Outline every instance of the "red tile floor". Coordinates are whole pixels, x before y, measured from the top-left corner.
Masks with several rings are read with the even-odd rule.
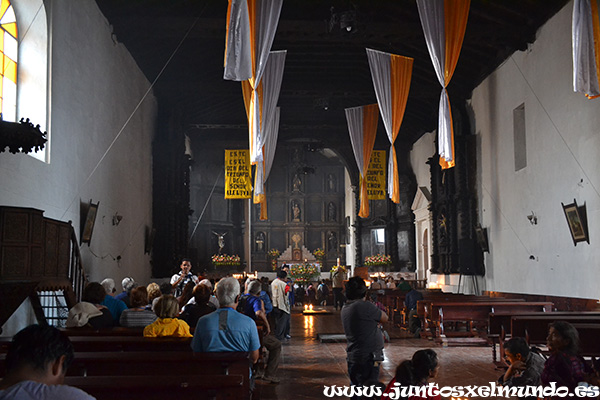
[[[292,311],[291,324],[291,341],[283,345],[282,358],[278,373],[281,383],[277,385],[258,380],[253,399],[327,399],[323,392],[325,384],[343,386],[349,384],[346,361],[345,343],[321,343],[317,338],[317,334],[335,334],[343,333],[339,311],[328,315],[303,316],[300,309],[296,308]],[[394,373],[396,367],[402,360],[410,358],[417,349],[432,348],[437,352],[440,363],[440,371],[435,383],[441,386],[478,385],[488,385],[488,382],[496,381],[501,372],[496,370],[492,362],[491,347],[442,347],[426,339],[400,338],[404,336],[400,328],[386,327],[393,339],[385,347],[386,359],[382,365],[380,376],[380,381],[387,384]]]

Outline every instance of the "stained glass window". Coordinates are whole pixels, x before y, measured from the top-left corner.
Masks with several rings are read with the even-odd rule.
[[[1,0],[0,5],[0,55],[1,59],[0,84],[0,108],[2,115],[2,120],[16,122],[17,79],[18,45],[17,36],[18,38],[16,19],[14,10],[9,0]]]

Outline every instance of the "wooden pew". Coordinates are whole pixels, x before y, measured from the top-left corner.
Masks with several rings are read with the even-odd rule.
[[[233,398],[250,398],[250,364],[247,353],[232,352],[220,353],[193,353],[191,349],[186,352],[177,351],[173,352],[166,351],[156,352],[145,351],[137,352],[76,352],[72,363],[67,372],[67,384],[71,384],[91,393],[100,393],[102,398],[114,398],[114,387],[118,387],[133,398],[138,398],[136,391],[143,382],[149,382],[155,379],[155,383],[148,384],[158,392],[166,393],[173,387],[187,383],[187,387],[194,387],[219,391],[231,392],[235,394]],[[0,377],[5,375],[5,354],[0,354]],[[182,372],[177,376],[170,376],[175,372]],[[106,383],[103,388],[101,382]],[[166,398],[175,398],[168,395]]]
[[[462,321],[468,324],[468,334],[475,337],[474,327],[478,326],[480,329],[476,335],[486,334],[489,317],[489,313],[506,314],[516,314],[526,312],[551,312],[554,305],[550,302],[530,302],[508,301],[474,301],[472,302],[435,302],[431,303],[429,318],[424,320],[426,326],[433,337],[441,337],[446,335],[444,324],[449,322]],[[466,336],[463,332],[461,335]]]
[[[176,399],[196,400],[215,399],[219,400],[232,399],[248,399],[249,395],[244,388],[244,382],[248,380],[241,375],[210,375],[202,376],[182,374],[184,375],[140,376],[104,376],[82,377],[66,377],[65,384],[79,388],[93,396],[98,400],[125,400],[138,399],[153,400]]]
[[[548,313],[535,312],[529,313],[520,313],[513,315],[490,313],[488,329],[488,338],[492,344],[492,359],[495,364],[503,366],[502,356],[504,352],[504,342],[511,337],[523,337],[527,340],[529,338],[532,345],[545,345],[549,324],[555,321],[562,320],[572,323],[584,322],[585,323],[600,323],[600,312],[594,311],[555,311]],[[499,345],[500,360],[498,362],[495,351],[497,341]],[[516,320],[513,330],[513,319]]]
[[[548,325],[556,321],[565,321],[574,324],[600,324],[600,313],[594,312],[555,312],[542,315],[514,315],[511,319],[511,328],[510,332],[512,337],[523,337],[532,345],[545,344],[548,332]]]

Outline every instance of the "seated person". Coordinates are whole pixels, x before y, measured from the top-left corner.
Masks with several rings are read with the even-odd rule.
[[[151,305],[153,304],[154,300],[161,296],[163,294],[161,291],[160,287],[157,283],[153,282],[149,284],[148,284],[146,288],[147,289],[148,297],[148,304],[147,309],[151,309]],[[164,293],[167,294],[171,294],[169,293]]]
[[[124,327],[135,328],[143,328],[153,323],[157,319],[157,315],[151,310],[147,309],[148,301],[147,289],[142,285],[131,290],[130,295],[130,301],[131,307],[122,312],[120,319],[120,325]]]
[[[209,300],[211,296],[211,290],[207,285],[199,284],[193,289],[193,294],[195,301],[192,303],[188,303],[184,308],[179,318],[187,322],[190,327],[195,327],[199,318],[216,310],[216,308]]]
[[[408,292],[405,297],[405,303],[406,309],[408,313],[408,320],[409,330],[411,334],[418,338],[420,336],[421,326],[421,320],[418,315],[417,310],[417,301],[423,300],[423,294],[420,292],[411,288],[410,288]]]
[[[134,279],[130,277],[127,277],[122,280],[122,284],[123,292],[115,296],[116,299],[121,300],[128,306],[126,307],[130,307],[129,297],[130,293],[133,288],[138,286]]]
[[[115,325],[119,325],[120,317],[122,312],[128,308],[124,301],[117,299],[113,297],[116,291],[115,284],[114,280],[110,278],[105,278],[101,283],[107,293],[101,304],[107,307],[113,317],[114,323]]]
[[[551,382],[556,382],[556,386],[563,386],[568,388],[572,394],[579,383],[585,381],[585,375],[584,364],[582,358],[578,356],[579,336],[577,331],[570,323],[563,321],[556,321],[550,325],[547,340],[547,347],[551,354],[545,363],[541,376],[542,385],[549,386]]]
[[[66,335],[54,327],[50,326],[31,325],[18,332],[12,339],[5,359],[6,375],[0,383],[0,398],[4,400],[93,400],[94,398],[78,388],[63,385],[65,374],[74,356],[73,346]]]
[[[407,292],[411,290],[412,289],[411,285],[407,282],[405,280],[402,276],[400,279],[400,281],[398,285],[394,288],[403,292]]]
[[[143,333],[144,337],[191,337],[189,325],[183,320],[177,319],[177,315],[179,314],[179,304],[176,298],[171,295],[162,295],[158,300],[155,306],[155,312],[158,318],[155,322],[145,327]]]
[[[280,383],[279,379],[275,377],[280,360],[281,350],[281,343],[271,332],[263,302],[260,296],[262,287],[261,282],[257,280],[252,280],[248,286],[248,294],[244,295],[245,301],[243,313],[254,320],[261,319],[266,328],[266,334],[263,338],[263,344],[269,353],[267,364],[263,378],[266,381],[273,383]]]
[[[504,347],[505,358],[509,364],[507,371],[498,379],[498,383],[504,386],[511,387],[538,386],[541,382],[541,374],[543,370],[545,361],[542,356],[531,351],[525,339],[520,337],[515,337],[505,342]],[[535,397],[530,396],[526,399],[535,399]]]
[[[436,378],[439,368],[437,354],[432,349],[423,349],[414,353],[412,359],[403,361],[396,369],[395,377],[390,381],[384,392],[389,395],[392,393],[399,393],[405,387],[411,386],[426,389],[428,380]],[[440,395],[429,397],[424,393],[420,393],[426,395],[412,394],[407,397],[395,396],[398,398],[413,400],[423,399],[430,400],[437,400],[442,399]],[[385,395],[383,398],[389,397]]]
[[[217,298],[221,306],[216,311],[199,318],[191,345],[194,352],[248,352],[251,363],[256,363],[259,357],[260,342],[256,325],[251,318],[236,311],[240,293],[240,284],[235,278],[229,277],[220,280],[217,286]]]
[[[95,329],[110,328],[114,327],[114,320],[110,312],[106,306],[101,305],[106,295],[106,291],[100,283],[96,282],[89,282],[83,290],[82,298],[82,302],[78,303],[73,307],[69,311],[66,323],[66,328],[81,327],[87,326]]]

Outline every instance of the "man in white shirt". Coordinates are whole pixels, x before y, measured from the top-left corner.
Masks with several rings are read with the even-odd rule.
[[[286,339],[286,327],[290,319],[290,312],[291,310],[287,293],[287,284],[285,280],[287,276],[287,272],[283,270],[279,270],[277,273],[277,278],[271,284],[273,311],[272,311],[275,323],[275,335],[280,342]]]
[[[181,268],[181,272],[173,275],[170,282],[174,291],[174,296],[176,297],[180,296],[185,286],[188,282],[192,281],[196,284],[198,284],[199,280],[197,276],[191,273],[192,264],[190,259],[183,259],[180,268]]]

